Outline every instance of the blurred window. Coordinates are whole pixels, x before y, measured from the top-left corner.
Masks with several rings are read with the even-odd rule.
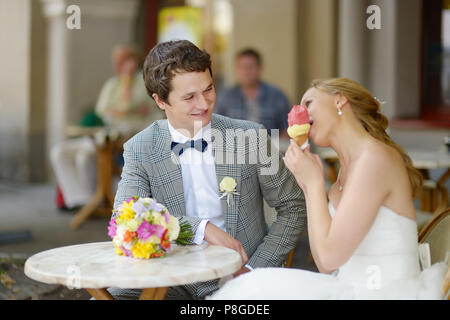
[[[450,0],[423,0],[422,43],[422,55],[423,59],[422,70],[423,74],[422,81],[422,90],[421,119],[428,120],[442,121],[446,122],[450,121]]]

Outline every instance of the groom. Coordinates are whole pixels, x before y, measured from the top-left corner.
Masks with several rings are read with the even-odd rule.
[[[149,94],[166,114],[168,120],[158,120],[129,140],[124,146],[124,167],[115,200],[115,208],[131,196],[150,197],[165,205],[171,214],[190,224],[195,235],[191,242],[198,244],[205,242],[230,248],[240,253],[242,260],[242,267],[234,276],[262,267],[279,267],[285,261],[290,250],[294,248],[299,236],[306,226],[306,208],[303,194],[291,173],[285,166],[277,149],[272,146],[267,134],[261,125],[253,122],[233,119],[213,114],[216,97],[212,76],[210,55],[186,40],[162,42],[151,50],[144,63],[144,81]],[[218,289],[218,279],[189,285],[169,288],[167,298],[201,299]],[[263,198],[277,211],[277,217],[268,231],[264,219]],[[125,292],[111,287],[110,292],[118,298],[127,298],[131,295],[138,296],[137,290]],[[219,185],[229,181],[231,189],[221,190]]]

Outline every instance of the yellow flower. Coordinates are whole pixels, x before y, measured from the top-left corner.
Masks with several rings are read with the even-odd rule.
[[[178,218],[174,217],[175,216],[170,216],[170,223],[169,221],[168,227],[169,241],[173,241],[177,239],[180,231],[180,227],[179,223]]]
[[[163,226],[165,228],[167,228],[167,223],[165,217],[159,213],[155,213],[153,223],[156,224]]]
[[[153,235],[149,237],[146,241],[147,241],[153,244],[159,244],[161,243],[161,239],[155,235]]]
[[[220,183],[219,187],[221,192],[234,192],[237,185],[236,181],[232,178],[230,177],[224,177]]]
[[[150,255],[150,254],[154,252],[154,245],[148,242],[143,242],[137,241],[133,246],[131,250],[133,254],[134,257],[137,258],[149,259]]]
[[[132,232],[136,232],[138,228],[142,222],[144,220],[140,219],[131,219],[133,220],[128,220],[124,221],[124,225],[126,226],[128,230]]]
[[[134,211],[128,206],[123,206],[121,212],[120,216],[116,219],[116,222],[119,223],[123,221],[131,220],[134,219],[135,215]]]
[[[144,220],[150,223],[152,222],[152,213],[150,211],[146,211],[148,212],[145,212],[143,216]]]
[[[124,255],[120,248],[116,245],[115,246],[115,250],[116,248],[115,253],[118,255]]]
[[[161,213],[154,211],[149,211],[144,213],[144,219],[151,224],[155,224],[160,225],[164,227],[166,227],[167,224],[163,215],[161,215]]]

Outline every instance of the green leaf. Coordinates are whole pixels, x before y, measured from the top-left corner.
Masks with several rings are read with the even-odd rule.
[[[180,231],[178,237],[175,242],[179,245],[186,245],[190,243],[192,239],[195,235],[192,231],[190,224],[186,222],[182,222],[181,224],[180,222]]]

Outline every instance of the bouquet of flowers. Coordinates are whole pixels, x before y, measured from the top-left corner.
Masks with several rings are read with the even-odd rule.
[[[171,216],[166,207],[151,198],[141,198],[134,196],[125,201],[116,211],[116,217],[111,220],[108,229],[108,234],[111,238],[116,249],[116,254],[123,255],[135,258],[145,259],[163,257],[170,248],[172,240],[178,244],[183,245],[187,244],[194,235],[189,224],[185,222],[180,224],[177,217]]]

